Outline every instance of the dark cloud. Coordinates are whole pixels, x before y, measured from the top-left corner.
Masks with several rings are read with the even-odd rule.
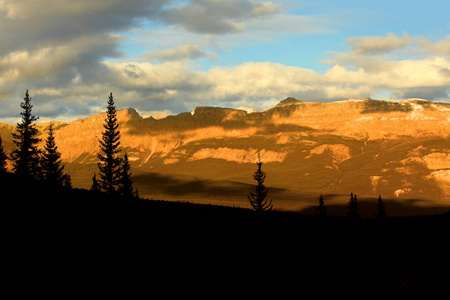
[[[442,68],[438,71],[439,73],[440,74],[444,76],[450,78],[450,69],[448,68]]]
[[[215,53],[202,50],[198,45],[190,44],[179,46],[169,48],[171,49],[161,50],[149,51],[145,53],[142,56],[143,59],[151,60],[164,61],[171,61],[184,60],[186,59],[191,60],[201,58],[208,58],[211,60],[216,60],[219,58]]]
[[[396,99],[400,99],[419,98],[428,100],[433,101],[438,101],[447,100],[450,95],[450,88],[440,86],[442,87],[422,87],[402,89],[397,90],[392,93],[392,96]]]
[[[276,13],[277,7],[273,2],[269,2],[249,0],[219,0],[215,1],[205,0],[193,0],[188,4],[184,4],[164,9],[160,15],[161,19],[168,24],[178,25],[189,31],[200,33],[222,34],[234,32],[243,30],[244,26],[244,21],[251,18],[259,18]]]
[[[108,79],[112,77],[110,70],[103,65],[104,58],[123,56],[118,46],[125,39],[116,33],[136,26],[142,18],[154,18],[163,7],[173,1],[169,0],[140,0],[122,1],[100,0],[93,1],[87,0],[44,0],[40,1],[28,0],[0,0],[0,101],[2,101],[2,109],[8,107],[4,102],[18,98],[27,88],[38,95],[45,95],[50,102],[53,97],[59,97],[60,102],[54,102],[53,106],[62,105],[62,99],[70,98],[74,94],[80,95],[79,101],[92,98],[92,87],[101,84],[109,85]],[[66,105],[62,110],[50,109],[50,104],[43,113],[76,111],[75,105]],[[78,87],[85,87],[85,95],[76,91]],[[64,90],[66,94],[54,90]]]
[[[156,16],[163,6],[173,1],[166,0],[133,0],[127,1],[93,0],[79,0],[75,1],[69,0],[38,1],[30,0],[4,0],[0,8],[0,26],[2,33],[0,37],[0,55],[15,51],[25,50],[30,51],[44,47],[55,46],[85,36],[93,36],[127,29],[137,24],[140,18],[152,18]]]

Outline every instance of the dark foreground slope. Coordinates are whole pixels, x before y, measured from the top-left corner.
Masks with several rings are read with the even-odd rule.
[[[352,222],[339,218],[330,218],[324,223],[319,223],[309,216],[278,212],[262,215],[244,209],[170,202],[141,200],[126,201],[87,191],[66,189],[50,190],[48,186],[26,183],[11,174],[0,179],[1,201],[1,293],[15,298],[25,293],[50,296],[90,298],[95,295],[111,298],[131,298],[131,294],[139,292],[149,296],[161,295],[165,298],[179,296],[204,296],[215,298],[219,296],[294,295],[353,294],[364,296],[376,293],[428,293],[445,291],[449,285],[448,241],[450,224],[448,215],[416,218],[391,219],[381,225],[369,220]]]

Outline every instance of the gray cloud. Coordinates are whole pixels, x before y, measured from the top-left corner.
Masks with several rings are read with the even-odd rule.
[[[441,55],[445,56],[450,55],[450,35],[446,35],[448,36],[446,38],[436,42],[437,43],[432,43],[431,41],[424,39],[419,39],[418,42],[419,46],[425,51],[432,54],[437,55]]]
[[[137,24],[139,18],[152,18],[167,4],[173,1],[165,0],[153,0],[149,1],[139,0],[121,1],[99,0],[94,1],[88,0],[52,0],[43,1],[23,0],[3,0],[0,4],[0,27],[2,31],[0,38],[0,55],[15,51],[25,50],[30,51],[44,47],[57,45],[84,36],[94,36],[126,29]]]
[[[396,99],[421,98],[426,99],[432,101],[440,101],[448,99],[450,92],[450,88],[446,87],[421,87],[419,88],[413,88],[401,89],[397,90],[392,93],[392,97]]]
[[[142,55],[142,58],[147,60],[168,61],[174,61],[187,59],[191,60],[201,58],[208,58],[211,60],[218,60],[218,55],[212,52],[202,50],[198,45],[190,44],[185,44],[187,45],[178,46],[163,50],[148,51]]]
[[[253,18],[259,18],[277,13],[277,6],[272,2],[267,2],[251,0],[218,0],[214,1],[206,0],[193,0],[189,3],[171,7],[162,11],[161,16],[162,20],[168,24],[178,25],[189,31],[200,33],[224,34],[243,30],[245,26],[245,20]]]
[[[14,100],[15,98],[19,104],[26,89],[30,89],[37,101],[45,97],[49,103],[44,101],[34,108],[44,115],[78,114],[87,111],[79,107],[92,107],[86,101],[95,101],[93,86],[97,95],[101,95],[103,90],[98,87],[106,87],[105,92],[110,89],[108,80],[114,75],[101,63],[105,58],[123,56],[118,46],[125,39],[115,32],[124,31],[136,26],[142,18],[154,18],[163,7],[173,0],[141,0],[121,1],[99,0],[94,1],[86,0],[73,1],[69,0],[0,0],[0,98],[3,114],[15,115],[13,109],[17,110]],[[72,97],[76,97],[77,102],[71,102]],[[84,87],[81,92],[78,87]]]

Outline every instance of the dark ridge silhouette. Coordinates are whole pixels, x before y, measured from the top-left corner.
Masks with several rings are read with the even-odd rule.
[[[264,214],[258,214],[248,209],[176,202],[124,199],[98,192],[60,187],[55,189],[45,184],[39,184],[8,173],[1,176],[0,227],[2,242],[0,292],[10,297],[20,297],[31,290],[34,295],[50,295],[84,297],[94,291],[115,298],[137,292],[143,295],[159,295],[168,293],[172,296],[233,295],[237,292],[255,295],[254,287],[265,280],[264,294],[280,295],[306,295],[319,289],[348,295],[364,293],[411,293],[444,291],[450,282],[448,256],[446,249],[450,218],[448,214],[408,218],[388,218],[381,224],[372,219],[362,219],[356,223],[345,217],[337,217],[327,214],[326,221],[318,223],[312,214],[274,211]]]

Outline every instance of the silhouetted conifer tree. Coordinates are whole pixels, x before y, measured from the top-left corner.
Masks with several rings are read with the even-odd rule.
[[[320,195],[319,200],[319,204],[316,208],[315,212],[315,216],[320,219],[325,219],[327,213],[326,208],[324,204],[324,199],[323,195]]]
[[[61,186],[63,181],[63,172],[64,166],[61,166],[61,154],[58,150],[55,142],[54,135],[53,124],[50,124],[48,135],[44,149],[42,154],[41,161],[43,176],[44,181],[49,184],[57,186]]]
[[[357,196],[352,194],[351,192],[351,197],[348,205],[348,209],[347,214],[350,219],[355,220],[360,219],[360,214],[358,205],[357,200]]]
[[[267,199],[267,195],[268,191],[265,187],[264,182],[266,175],[261,169],[262,163],[259,156],[258,166],[258,170],[254,173],[254,178],[257,182],[256,193],[251,193],[247,196],[253,209],[260,212],[264,211],[268,211],[272,210],[272,200]]]
[[[380,194],[378,199],[377,206],[377,211],[375,215],[376,219],[376,220],[380,221],[385,220],[387,215],[386,212],[384,203],[381,197],[381,195]]]
[[[139,199],[140,196],[139,195],[138,189],[136,188],[135,188],[133,193],[133,197],[137,199]]]
[[[96,175],[95,172],[92,178],[92,185],[90,189],[90,191],[97,192],[101,192],[100,186],[96,178]]]
[[[112,94],[111,92],[107,104],[107,115],[104,126],[105,131],[101,134],[103,139],[99,140],[101,149],[104,155],[100,154],[98,156],[101,162],[98,164],[100,177],[99,182],[101,188],[100,189],[114,195],[117,191],[121,174],[120,170],[121,168],[121,159],[117,155],[120,151],[118,148],[120,144],[120,134],[117,122],[115,105]]]
[[[130,166],[127,154],[125,153],[124,157],[122,161],[121,176],[119,184],[119,192],[122,197],[129,199],[133,197],[133,189],[131,177]]]
[[[62,186],[68,188],[72,188],[71,176],[67,173],[63,175],[62,182]]]
[[[0,173],[5,173],[6,171],[6,164],[7,156],[4,151],[3,146],[3,144],[1,136],[0,137]]]
[[[37,138],[38,132],[35,124],[32,124],[39,118],[31,114],[33,106],[31,103],[31,99],[27,89],[24,100],[20,105],[23,110],[20,114],[22,115],[22,119],[21,123],[17,123],[16,132],[12,133],[13,141],[16,146],[11,155],[11,159],[13,160],[13,170],[17,175],[29,178],[40,179],[39,153],[40,152],[37,147],[37,143],[41,140]]]

